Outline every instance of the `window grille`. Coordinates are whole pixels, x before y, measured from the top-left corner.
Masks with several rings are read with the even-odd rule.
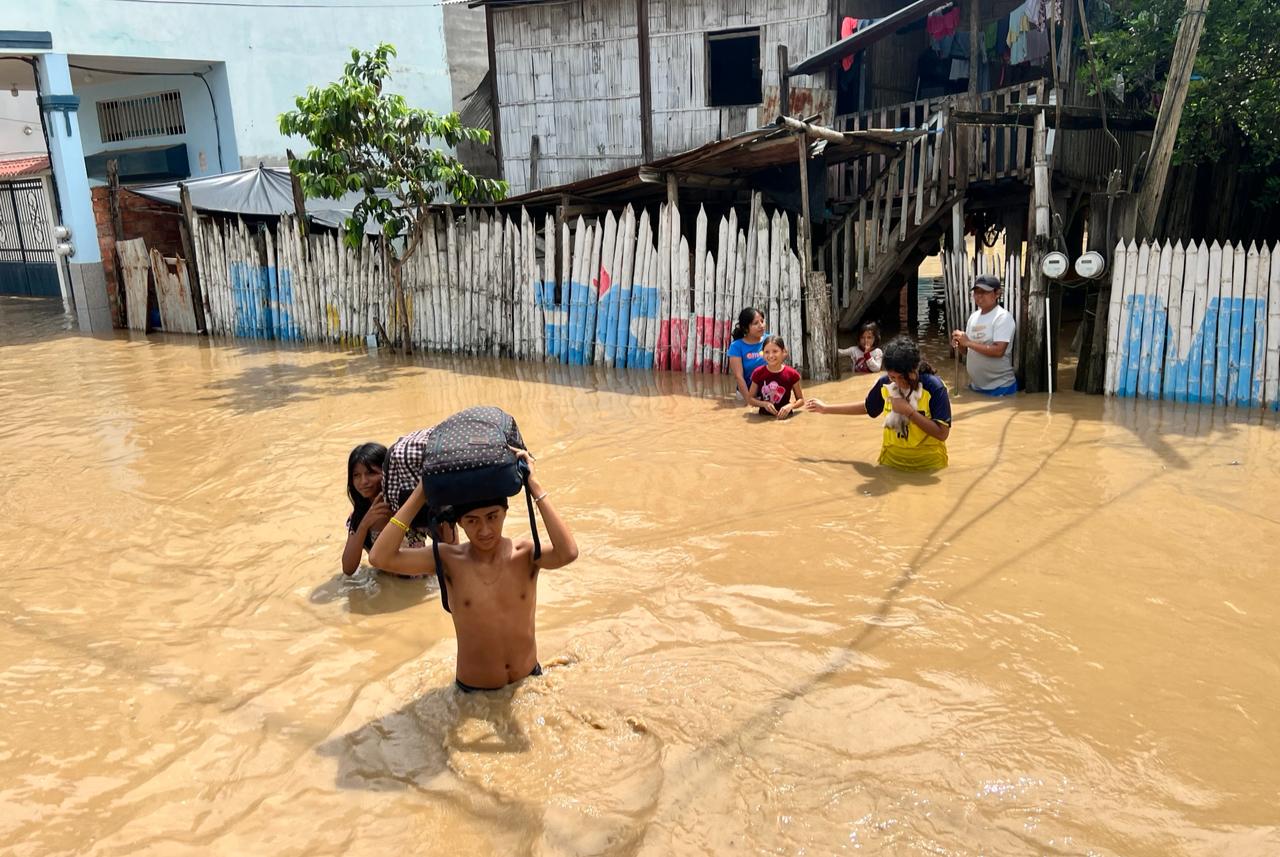
[[[186,130],[180,92],[175,90],[158,93],[96,102],[101,141],[105,143],[141,138],[184,134]]]

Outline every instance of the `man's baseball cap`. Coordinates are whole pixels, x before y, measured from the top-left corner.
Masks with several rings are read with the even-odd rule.
[[[980,289],[986,291],[993,291],[1003,288],[999,278],[993,275],[980,275],[975,279],[973,289]]]

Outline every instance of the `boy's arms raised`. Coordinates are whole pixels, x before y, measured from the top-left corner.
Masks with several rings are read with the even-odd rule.
[[[385,526],[369,552],[370,563],[385,571],[406,575],[422,575],[434,573],[435,565],[432,548],[410,548],[402,546],[406,531],[397,521],[412,521],[426,501],[420,481],[413,492],[399,510],[396,517]]]
[[[550,499],[549,494],[534,474],[532,467],[533,460],[527,451],[512,447],[517,458],[524,460],[530,469],[529,486],[547,530],[549,543],[544,544],[541,556],[535,563],[539,569],[554,569],[563,567],[573,562],[578,556],[578,549],[573,536],[556,511]]]

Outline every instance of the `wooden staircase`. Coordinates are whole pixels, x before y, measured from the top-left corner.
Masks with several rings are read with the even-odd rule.
[[[818,249],[815,267],[825,273],[832,286],[833,311],[840,329],[852,328],[914,258],[937,252],[939,239],[949,224],[943,221],[954,205],[962,199],[968,186],[1024,177],[1031,161],[1025,130],[1011,127],[991,130],[951,122],[952,111],[972,107],[996,111],[1043,97],[1043,83],[1034,82],[981,94],[975,106],[963,95],[885,107],[849,118],[845,130],[881,129],[916,130],[916,134],[895,157],[873,156],[832,168],[833,201],[846,207],[844,216],[829,228],[827,240]]]
[[[833,306],[839,327],[846,330],[856,324],[870,306],[876,302],[913,254],[927,254],[919,249],[925,241],[936,241],[942,230],[940,223],[957,198],[950,151],[952,145],[944,113],[934,113],[919,128],[919,135],[909,141],[895,157],[886,158],[865,184],[865,190],[830,231],[828,241],[819,249],[819,264],[833,284]]]

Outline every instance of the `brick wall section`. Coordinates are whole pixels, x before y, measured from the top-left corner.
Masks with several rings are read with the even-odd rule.
[[[155,248],[167,256],[181,256],[180,221],[180,208],[151,200],[123,189],[118,197],[124,238],[143,238],[148,249]],[[113,322],[116,327],[124,327],[124,297],[116,271],[115,241],[106,187],[92,188],[92,199]]]

